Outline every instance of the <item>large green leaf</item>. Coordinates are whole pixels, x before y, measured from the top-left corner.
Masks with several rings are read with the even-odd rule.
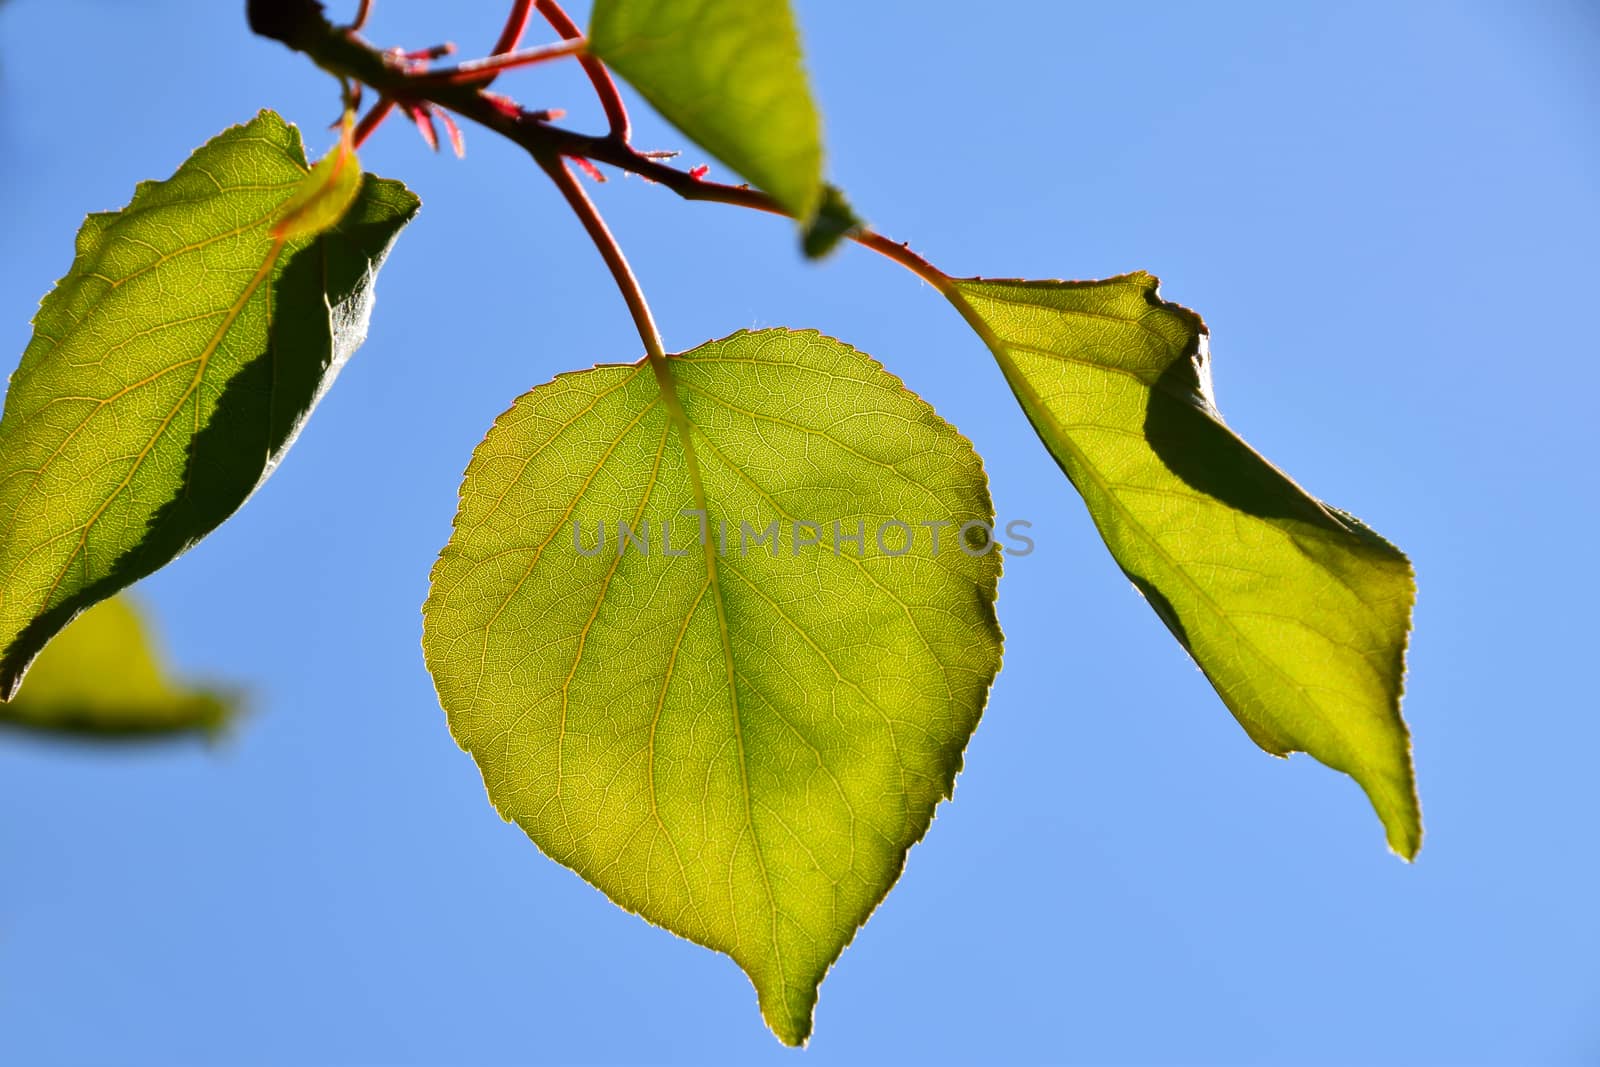
[[[83,612],[52,641],[30,669],[24,686],[12,701],[0,705],[0,723],[49,733],[84,736],[95,739],[142,738],[197,732],[210,737],[221,730],[238,704],[236,695],[214,689],[182,685],[170,679],[137,607],[124,595],[100,603]]]
[[[798,33],[787,0],[595,0],[588,37],[590,51],[628,80],[659,112],[724,163],[768,193],[796,218],[809,221],[816,213],[823,195],[820,120],[802,65]]]
[[[130,205],[118,212],[90,215],[79,234],[72,269],[42,301],[33,337],[11,382],[0,426],[0,697],[8,697],[43,644],[78,612],[170,561],[233,512],[274,467],[333,376],[365,336],[376,271],[419,202],[401,184],[365,176],[350,204],[351,161],[309,173],[297,130],[269,111],[248,124],[229,129],[198,149],[168,181],[140,183]]]
[[[1097,282],[950,279],[946,294],[991,348],[1034,427],[1083,497],[1114,558],[1205,673],[1253,741],[1275,755],[1304,751],[1359,781],[1386,827],[1390,848],[1409,860],[1420,846],[1421,828],[1407,731],[1399,709],[1414,582],[1406,556],[1353,517],[1315,500],[1226,428],[1212,398],[1206,328],[1196,314],[1158,298],[1156,278],[1140,273]]]
[[[993,522],[984,473],[970,445],[894,377],[854,349],[812,332],[739,333],[663,362],[660,383],[646,364],[595,367],[532,390],[497,421],[467,470],[453,536],[437,563],[425,612],[424,650],[455,737],[476,758],[494,805],[545,850],[632,912],[733,957],[754,981],[766,1021],[785,1043],[805,1041],[821,977],[891,886],[952,785],[1000,660],[1000,637],[993,609],[1000,562],[976,526],[937,529],[921,522]],[[649,554],[618,539],[618,521],[649,532]],[[697,511],[710,513],[702,542]]]

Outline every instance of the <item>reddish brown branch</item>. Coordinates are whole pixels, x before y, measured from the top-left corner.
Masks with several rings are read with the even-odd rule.
[[[488,85],[498,74],[508,70],[534,65],[580,53],[585,43],[582,37],[519,51],[495,54],[486,58],[465,62],[452,67],[424,71],[414,75],[418,81],[460,84]]]
[[[768,195],[749,187],[704,180],[664,162],[659,153],[647,153],[634,148],[615,132],[600,136],[588,135],[549,124],[550,113],[523,111],[480,86],[428,79],[386,60],[383,53],[330,25],[318,10],[307,15],[302,0],[251,0],[251,23],[261,32],[303,52],[324,68],[373,87],[384,100],[400,99],[432,103],[471,120],[525,148],[547,170],[563,156],[607,164],[665,186],[684,199],[722,203],[788,216]],[[948,291],[950,277],[908,247],[864,228],[850,234],[854,241],[900,264],[943,291]],[[534,0],[541,12],[553,0]],[[584,60],[605,71],[592,57],[582,56]],[[577,29],[567,18],[565,24],[576,35]],[[361,125],[367,125],[374,116],[370,113]]]
[[[515,0],[500,36],[490,54],[497,55],[512,52],[517,48],[529,22],[533,5],[532,0]]]
[[[353,135],[353,147],[359,149],[362,145],[392,112],[396,102],[390,98],[381,98],[356,125]]]
[[[609,269],[626,303],[647,353],[653,361],[665,358],[664,346],[641,287],[622,250],[590,198],[562,159],[537,156],[538,162],[554,182],[585,228]]]
[[[629,142],[631,134],[630,120],[616,85],[608,69],[596,58],[585,53],[580,56],[580,61],[595,90],[607,118],[611,136],[623,145]],[[566,39],[577,39],[583,36],[582,32],[567,14],[557,0],[535,0],[537,9],[557,33]]]

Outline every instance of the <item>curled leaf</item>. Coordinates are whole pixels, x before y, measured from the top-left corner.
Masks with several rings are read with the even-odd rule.
[[[303,178],[282,209],[272,231],[274,237],[281,240],[293,240],[316,236],[337,224],[351,207],[360,191],[362,172],[353,143],[353,114],[347,111],[341,123],[341,136],[336,144]]]
[[[1119,565],[1206,675],[1250,737],[1270,754],[1302,751],[1355,778],[1370,798],[1395,853],[1410,860],[1420,847],[1421,827],[1408,731],[1400,713],[1405,651],[1416,584],[1406,556],[1355,518],[1312,497],[1227,428],[1213,400],[1207,329],[1195,313],[1158,298],[1156,278],[1138,273],[1091,282],[948,279],[945,293],[989,346],[1038,434],[1086,502],[1094,522]]]

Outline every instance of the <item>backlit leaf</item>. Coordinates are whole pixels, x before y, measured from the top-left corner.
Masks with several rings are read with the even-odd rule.
[[[360,192],[362,173],[354,147],[352,115],[347,112],[341,124],[341,136],[336,144],[301,180],[295,192],[280,210],[280,215],[272,230],[273,237],[289,240],[317,235],[337,224],[344,216]]]
[[[55,638],[35,661],[20,692],[8,703],[0,704],[0,723],[43,732],[100,739],[138,738],[197,732],[210,737],[222,729],[237,703],[237,696],[212,689],[186,686],[171,681],[138,609],[125,595],[103,601],[82,613]]]
[[[661,114],[716,157],[769,194],[798,219],[808,220],[817,212],[822,196],[822,149],[819,117],[802,65],[798,32],[787,0],[595,0],[588,35],[590,51],[632,84]]]
[[[38,649],[79,611],[165,564],[230,515],[274,468],[324,389],[365,335],[375,276],[395,237],[417,209],[417,199],[398,183],[364,177],[341,219],[333,215],[354,160],[337,173],[308,173],[298,131],[269,111],[228,130],[203,146],[167,181],[141,183],[127,208],[86,218],[71,270],[41,302],[33,337],[10,384],[0,425],[0,697],[10,696]],[[273,236],[288,211],[295,214],[283,237]]]
[[[861,230],[862,222],[853,210],[841,191],[835,186],[825,184],[821,203],[815,215],[804,227],[802,238],[802,249],[808,258],[819,258],[829,253],[839,242]]]
[[[993,518],[982,466],[968,443],[895,378],[855,349],[812,332],[741,333],[668,359],[673,388],[665,392],[648,364],[604,366],[563,376],[526,394],[498,420],[467,469],[453,535],[437,563],[424,616],[424,650],[455,737],[477,760],[493,804],[551,856],[581,874],[624,908],[734,958],[755,983],[765,1020],[785,1043],[805,1041],[821,977],[892,885],[952,784],[999,664],[1000,638],[993,607],[1000,562],[981,526]],[[648,531],[649,554],[619,541],[618,523]],[[697,511],[710,513],[702,542]]]
[[[1408,733],[1399,710],[1414,583],[1407,557],[1356,519],[1310,496],[1226,428],[1213,402],[1205,326],[1196,314],[1158,298],[1156,279],[1145,273],[1093,282],[951,279],[947,294],[990,347],[1036,430],[1085,500],[1100,533],[1123,570],[1197,662],[1251,738],[1274,755],[1302,751],[1358,780],[1384,823],[1391,849],[1409,860],[1420,846],[1421,830]]]

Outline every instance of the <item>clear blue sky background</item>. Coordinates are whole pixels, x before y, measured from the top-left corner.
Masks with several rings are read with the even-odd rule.
[[[638,357],[638,341],[591,248],[525,157],[469,129],[467,161],[431,156],[402,124],[376,136],[368,168],[409,181],[426,203],[383,275],[372,333],[276,477],[224,530],[141,588],[185,672],[252,685],[255,711],[230,744],[111,752],[0,738],[0,1061],[525,1063],[566,1061],[1593,1062],[1600,1056],[1600,932],[1594,675],[1596,258],[1600,250],[1600,14],[1585,2],[1356,4],[811,3],[800,6],[835,175],[871,219],[955,273],[1086,278],[1146,267],[1211,323],[1219,401],[1235,427],[1315,493],[1362,516],[1413,554],[1421,585],[1407,700],[1429,837],[1416,865],[1394,859],[1356,786],[1304,757],[1278,762],[1257,751],[1103,552],[1078,501],[1025,424],[984,350],[925,285],[859,249],[817,267],[798,263],[785,225],[616,179],[596,193],[634,259],[674,348],[760,325],[818,326],[879,357],[972,438],[986,458],[1000,515],[1033,520],[1039,550],[1012,563],[1001,587],[1007,659],[957,789],[898,886],[825,982],[810,1051],[785,1052],[761,1025],[751,988],[732,963],[627,916],[493,815],[472,762],[453,745],[421,662],[419,609],[470,450],[513,397],[564,369]],[[83,213],[125,204],[137,179],[167,175],[197,143],[271,105],[326,143],[334,86],[300,57],[246,33],[240,3],[13,0],[0,11],[0,350],[20,354],[37,299],[66,267]],[[371,34],[383,43],[492,42],[503,5],[379,1]],[[517,94],[597,124],[581,79],[556,69],[517,76]],[[640,110],[640,142],[674,148],[683,141]]]

